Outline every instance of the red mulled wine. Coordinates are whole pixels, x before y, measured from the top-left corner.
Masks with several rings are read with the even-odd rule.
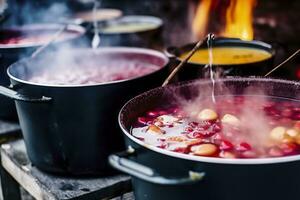
[[[41,84],[60,85],[88,85],[100,83],[104,83],[135,78],[138,77],[149,74],[160,69],[162,67],[157,65],[145,62],[132,60],[126,60],[121,61],[117,59],[115,61],[111,61],[108,63],[100,63],[94,62],[93,66],[87,65],[71,67],[66,68],[62,67],[52,70],[48,69],[34,75],[28,79],[28,81]]]
[[[21,30],[7,29],[9,30],[4,30],[0,31],[0,46],[10,47],[21,46],[32,46],[45,44],[52,39],[58,30],[29,30],[23,29],[25,30]],[[61,41],[66,40],[77,37],[79,33],[75,31],[64,31],[59,37],[56,41]]]
[[[277,157],[295,155],[300,153],[300,102],[295,100],[262,96],[217,96],[216,103],[212,103],[211,100],[204,100],[198,104],[194,102],[192,106],[178,105],[166,107],[162,105],[141,115],[133,126],[131,134],[135,137],[150,145],[166,150],[191,155],[224,158],[256,158]]]

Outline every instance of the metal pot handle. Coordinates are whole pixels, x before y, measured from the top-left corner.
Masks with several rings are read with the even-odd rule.
[[[109,163],[115,168],[123,172],[135,177],[151,183],[163,185],[183,185],[192,184],[196,183],[200,181],[204,178],[205,174],[204,172],[198,173],[200,172],[197,172],[189,171],[189,176],[181,178],[167,178],[160,175],[152,169],[139,163],[133,161],[127,158],[128,157],[134,155],[135,150],[131,147],[129,146],[128,150],[120,153],[110,155],[109,158]]]
[[[177,50],[177,47],[169,47],[164,50],[164,54],[170,59],[176,59],[176,55],[171,52],[173,52]]]
[[[44,103],[49,102],[53,99],[52,98],[43,96],[40,98],[33,98],[20,94],[17,92],[9,88],[3,87],[5,86],[0,86],[0,95],[2,95],[15,100],[20,101],[28,102],[39,103]]]

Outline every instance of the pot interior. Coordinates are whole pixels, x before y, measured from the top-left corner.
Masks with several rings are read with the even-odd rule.
[[[274,56],[275,52],[271,45],[260,41],[245,41],[237,39],[223,38],[218,38],[212,41],[213,54],[215,58],[214,62],[219,66],[255,63],[267,60]],[[196,65],[203,65],[208,64],[208,56],[207,45],[203,45],[195,54],[188,62]],[[179,48],[170,48],[169,51],[170,54],[175,56],[178,60],[182,60],[193,48],[196,44],[189,44]],[[228,58],[227,62],[224,57]],[[232,61],[228,61],[230,57]],[[206,58],[200,58],[204,56]],[[251,55],[255,54],[255,56]]]
[[[119,117],[119,122],[121,127],[127,136],[136,143],[152,150],[169,155],[181,158],[185,158],[193,160],[198,160],[210,162],[225,163],[234,163],[238,164],[249,163],[247,164],[259,163],[263,164],[273,162],[284,162],[289,159],[298,159],[299,155],[293,156],[273,158],[247,159],[225,159],[193,156],[189,155],[172,152],[147,145],[142,141],[135,138],[130,133],[133,125],[136,123],[136,119],[148,111],[162,106],[160,105],[176,105],[178,102],[178,96],[180,96],[180,100],[184,99],[189,100],[196,98],[203,92],[208,89],[211,89],[211,82],[207,80],[203,80],[199,81],[195,81],[183,83],[177,85],[173,85],[162,88],[158,88],[144,93],[128,102],[121,111]],[[265,97],[283,98],[299,102],[299,98],[300,84],[296,82],[290,81],[272,79],[254,78],[235,78],[231,79],[216,80],[215,91],[215,95],[218,96],[227,95],[229,91],[231,95],[243,95],[246,91],[248,95],[262,95],[262,90]],[[251,88],[257,88],[254,90]]]
[[[161,53],[153,50],[134,48],[116,48],[104,48],[96,50],[89,49],[65,50],[47,54],[33,59],[27,59],[16,63],[9,67],[8,73],[11,78],[21,82],[25,82],[28,84],[49,85],[62,85],[66,86],[71,85],[87,85],[104,84],[117,81],[132,79],[156,72],[156,71],[160,70],[166,66],[168,62],[168,58]],[[92,76],[96,73],[105,73],[109,74],[110,71],[127,74],[130,73],[130,68],[135,69],[136,65],[142,69],[141,74],[136,73],[132,75],[124,76],[124,78],[114,79],[105,79],[93,82],[94,83],[76,81],[74,82],[56,83],[55,79],[68,79],[68,77],[73,76],[72,79],[79,79],[85,76]],[[33,78],[41,78],[45,77],[45,82],[35,82]],[[88,80],[91,77],[87,77]],[[50,79],[54,79],[54,82]]]
[[[46,43],[52,39],[53,35],[64,27],[64,25],[58,24],[28,24],[30,25],[18,26],[12,27],[0,30],[0,48],[18,48],[25,47],[38,46]],[[58,39],[55,41],[58,42],[65,41],[80,37],[85,33],[85,29],[83,27],[75,25],[68,25],[68,26]]]

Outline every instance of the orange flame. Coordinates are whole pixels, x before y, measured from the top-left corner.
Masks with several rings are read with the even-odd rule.
[[[254,7],[256,6],[256,0],[229,0],[229,5],[226,9],[225,16],[225,27],[223,31],[221,31],[220,35],[226,37],[239,38],[243,40],[253,40],[254,36],[253,26],[252,24]],[[213,10],[213,4],[218,4],[222,1],[221,6],[225,5],[224,1],[210,0],[201,0],[197,8],[195,17],[193,22],[192,27],[193,32],[197,39],[202,38],[206,35],[209,23],[211,11]]]
[[[221,35],[225,37],[230,37],[239,38],[245,40],[253,40],[254,36],[254,32],[252,23],[253,15],[253,8],[254,8],[256,4],[256,0],[231,0],[228,8],[226,11],[226,24],[224,32]]]
[[[209,14],[211,9],[212,1],[214,0],[202,0],[199,4],[197,8],[196,13],[192,26],[192,30],[195,36],[199,39],[199,38],[203,38],[207,33],[208,24],[209,18]]]

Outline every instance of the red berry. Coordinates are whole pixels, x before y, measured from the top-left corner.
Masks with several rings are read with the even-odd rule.
[[[300,130],[300,121],[298,121],[294,124],[294,128],[298,130]]]
[[[287,117],[287,118],[292,116],[293,115],[293,111],[291,109],[287,108],[285,109],[281,112],[281,116],[286,117]]]
[[[300,113],[300,107],[294,107],[293,110],[295,112]]]
[[[162,110],[157,112],[159,113],[157,114],[162,115],[167,115],[169,113],[166,111]]]
[[[147,119],[149,118],[143,117],[138,117],[138,122],[142,125],[146,125],[152,120]]]
[[[159,115],[159,113],[154,111],[151,111],[147,112],[147,115],[150,117],[158,117]]]
[[[185,131],[189,133],[193,132],[195,130],[191,127],[187,127],[186,129],[185,127]]]
[[[226,140],[223,140],[220,145],[220,147],[219,145],[220,150],[226,150],[224,151],[230,150],[234,148],[234,145],[230,142]]]
[[[220,132],[221,130],[221,126],[218,124],[214,124],[213,127],[213,131],[216,132]]]
[[[242,158],[256,158],[257,157],[257,153],[253,151],[244,151],[246,152],[242,152],[241,155]]]
[[[279,146],[281,150],[282,150],[285,155],[288,155],[296,153],[297,149],[298,151],[298,146],[296,144],[292,143],[282,143],[284,144],[280,144]]]
[[[269,150],[268,154],[273,157],[279,157],[284,155],[283,151],[279,148],[277,147],[273,147],[270,149]]]
[[[239,144],[236,148],[237,151],[245,152],[246,151],[250,151],[252,149],[251,145],[245,142],[243,142]]]
[[[188,125],[194,128],[198,126],[200,124],[196,122],[190,122]]]
[[[297,113],[293,115],[292,118],[294,120],[300,120],[300,113]]]

